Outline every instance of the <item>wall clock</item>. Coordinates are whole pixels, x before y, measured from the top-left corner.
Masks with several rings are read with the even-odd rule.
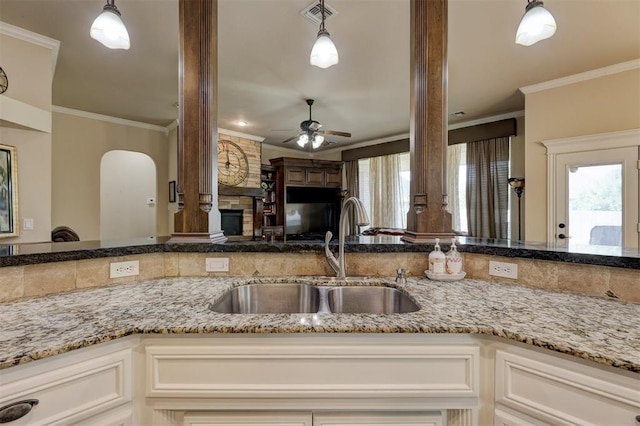
[[[235,143],[228,140],[218,140],[218,183],[227,186],[236,186],[245,181],[249,172],[249,165],[247,157],[243,150]]]
[[[8,78],[6,74],[2,68],[0,66],[0,94],[5,93],[8,88]]]

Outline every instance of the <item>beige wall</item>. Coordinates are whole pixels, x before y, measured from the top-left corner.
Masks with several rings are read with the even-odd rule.
[[[0,243],[24,243],[50,241],[51,219],[51,137],[49,133],[14,128],[0,127],[0,143],[16,147],[18,178],[18,214],[15,225],[19,230],[20,236],[2,239]],[[9,79],[9,89],[2,95],[41,110],[50,111],[52,78],[51,49],[39,46],[8,36],[0,34],[0,62]],[[31,218],[34,222],[34,230],[22,231],[23,218]]]
[[[525,238],[530,241],[546,241],[547,223],[547,182],[546,151],[541,141],[640,128],[640,68],[568,85],[527,94],[525,98],[525,116],[526,120],[525,139],[525,169],[526,187],[524,197],[527,201],[525,211],[526,220],[525,229]]]
[[[9,80],[9,89],[2,95],[35,107],[49,111],[51,107],[52,91],[52,70],[51,49],[40,46],[6,35],[0,34],[0,63]]]
[[[52,187],[52,202],[51,206],[52,227],[63,225],[73,228],[78,234],[81,240],[96,240],[100,238],[100,162],[105,153],[112,150],[127,150],[146,154],[153,159],[156,167],[157,197],[157,236],[168,236],[168,196],[169,148],[168,137],[164,132],[56,112],[53,116]]]

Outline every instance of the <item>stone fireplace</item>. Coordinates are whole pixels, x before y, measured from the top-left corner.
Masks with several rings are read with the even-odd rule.
[[[222,226],[226,236],[235,236],[252,237],[254,233],[254,209],[256,205],[256,199],[262,199],[265,191],[260,187],[261,153],[261,142],[263,138],[259,138],[233,132],[226,131],[219,134],[219,140],[228,140],[238,145],[246,155],[249,167],[246,179],[237,186],[218,185],[218,209],[227,216],[224,220],[230,220],[229,224],[238,220],[238,215],[241,211],[242,223],[241,233],[236,230],[236,223],[232,224],[229,232]],[[225,166],[225,157],[218,157],[218,170]]]
[[[225,223],[223,217],[223,230],[225,230],[225,235],[239,235],[251,237],[253,234],[253,197],[249,196],[241,196],[219,195],[218,200],[218,208],[223,216],[225,216],[223,212],[227,213],[229,223],[234,221],[230,218],[236,214],[230,212],[238,212],[241,216],[241,233],[233,233],[233,234],[226,232]]]

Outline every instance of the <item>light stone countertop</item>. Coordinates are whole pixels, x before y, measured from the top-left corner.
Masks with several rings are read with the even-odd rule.
[[[207,306],[231,287],[248,283],[301,282],[335,285],[329,278],[287,277],[249,277],[199,278],[168,278],[139,283],[113,286],[28,299],[0,304],[0,369],[134,334],[243,333],[463,333],[493,335],[575,356],[622,369],[640,373],[640,305],[599,298],[468,279],[456,282],[439,282],[422,279],[409,279],[404,289],[422,309],[418,312],[392,315],[357,314],[264,314],[244,315],[214,313]],[[393,280],[373,278],[349,278],[346,285],[396,285]]]

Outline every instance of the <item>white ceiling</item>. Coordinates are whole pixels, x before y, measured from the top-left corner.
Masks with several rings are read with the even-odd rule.
[[[325,70],[310,66],[308,59],[319,26],[298,15],[312,0],[219,0],[219,127],[266,137],[265,142],[277,144],[297,132],[299,123],[309,117],[305,98],[315,98],[313,118],[324,124],[324,128],[354,133],[352,139],[333,138],[341,145],[407,133],[409,128],[409,0],[325,0],[339,13],[325,24],[340,53],[340,64]],[[554,37],[527,48],[514,43],[515,31],[526,6],[526,0],[449,0],[449,112],[465,111],[464,118],[450,118],[450,124],[524,110],[524,98],[517,88],[640,58],[640,0],[547,0],[544,4],[555,17],[559,28]],[[0,20],[62,41],[53,86],[54,105],[166,126],[177,118],[178,51],[177,0],[115,0],[132,39],[130,51],[108,50],[88,36],[89,27],[106,0],[0,0]],[[245,120],[250,125],[242,129],[234,121]]]

